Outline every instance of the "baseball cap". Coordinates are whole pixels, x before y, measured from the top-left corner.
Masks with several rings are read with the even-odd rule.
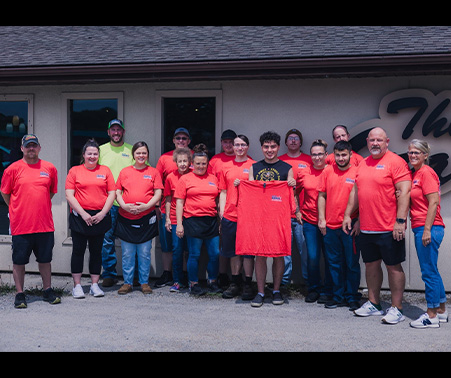
[[[292,134],[297,134],[299,136],[301,144],[302,146],[303,141],[303,137],[301,132],[297,129],[290,129],[286,134],[285,138],[285,142],[286,144],[289,135]]]
[[[40,144],[36,135],[32,134],[27,134],[23,136],[22,141],[22,146],[25,147],[30,143],[34,143],[38,145],[40,145]]]
[[[179,133],[183,133],[187,135],[190,139],[190,135],[189,132],[186,128],[180,127],[181,128],[177,128],[174,133],[174,136]]]
[[[109,129],[114,125],[118,125],[124,129],[125,129],[124,125],[122,121],[118,119],[114,119],[110,121],[108,125],[108,129]]]
[[[229,129],[223,132],[221,136],[221,140],[230,139],[234,139],[238,136],[237,135],[233,130]]]

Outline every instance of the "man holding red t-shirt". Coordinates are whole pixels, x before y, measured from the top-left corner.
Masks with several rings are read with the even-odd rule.
[[[395,324],[406,319],[402,313],[402,301],[405,284],[405,275],[401,264],[405,259],[405,240],[406,220],[409,208],[411,184],[411,176],[406,162],[396,154],[388,150],[389,139],[382,128],[376,127],[369,132],[366,143],[371,154],[359,164],[356,176],[356,182],[350,194],[348,204],[344,215],[343,230],[348,233],[351,229],[351,215],[358,207],[360,222],[360,243],[362,258],[365,264],[369,300],[353,313],[358,316],[384,315],[380,303],[380,291],[383,278],[381,262],[384,261],[388,274],[390,290],[392,295],[391,306],[382,320],[384,323]],[[395,191],[400,194],[395,197]]]
[[[51,265],[54,242],[54,226],[51,208],[52,206],[51,199],[57,191],[57,171],[52,163],[39,159],[40,145],[37,137],[31,133],[23,137],[21,149],[24,157],[10,165],[4,172],[1,183],[1,194],[9,208],[9,214],[12,243],[13,276],[17,292],[15,302],[15,308],[27,308],[24,292],[25,266],[28,262],[32,251],[34,252],[42,279],[44,291],[44,300],[52,304],[60,303],[61,299],[55,295],[51,286]]]

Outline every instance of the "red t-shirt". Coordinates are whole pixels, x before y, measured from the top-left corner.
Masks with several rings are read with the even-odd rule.
[[[356,176],[356,181],[358,192],[360,227],[361,231],[378,232],[388,232],[393,231],[393,227],[396,220],[397,210],[397,202],[395,194],[395,184],[404,181],[411,181],[411,175],[407,164],[400,156],[388,150],[381,159],[374,159],[371,155],[366,158],[359,164]]]
[[[291,215],[295,210],[293,191],[292,187],[288,186],[287,181],[276,181],[264,182],[255,180],[253,181],[242,181],[238,188],[239,195],[237,211],[236,255],[253,255],[267,257],[281,257],[291,255]]]
[[[163,185],[164,185],[166,179],[169,174],[173,172],[178,170],[177,166],[173,159],[173,150],[165,153],[161,155],[157,163],[156,168],[160,174]],[[161,213],[165,213],[165,202],[163,196],[160,202],[160,209]]]
[[[300,203],[300,207],[302,218],[309,223],[317,225],[318,221],[318,213],[317,206],[318,192],[317,188],[319,183],[320,176],[324,169],[319,170],[314,168],[312,165],[298,171],[297,180],[297,191],[304,190],[304,201]]]
[[[113,174],[108,166],[102,165],[97,165],[93,170],[87,169],[83,164],[70,168],[66,180],[65,189],[70,189],[75,191],[74,196],[82,208],[86,210],[101,210],[105,204],[109,191],[115,191],[116,187]]]
[[[428,207],[429,203],[426,195],[433,193],[438,193],[440,197],[440,182],[437,174],[430,166],[424,165],[423,167],[413,173],[413,177],[411,193],[411,203],[410,207],[411,227],[414,228],[425,225]],[[440,213],[441,206],[439,201],[433,225],[438,225],[445,226]]]
[[[174,197],[174,193],[179,180],[182,176],[179,172],[177,169],[177,171],[170,173],[167,177],[164,186],[164,197],[171,196],[170,218],[171,224],[175,225],[177,224],[176,213],[176,198]]]
[[[349,195],[354,185],[357,168],[351,164],[350,168],[344,171],[340,170],[336,164],[326,166],[319,178],[318,191],[326,193],[326,204],[325,208],[326,224],[329,229],[338,229],[342,227],[342,224],[345,210],[347,206]],[[350,218],[356,218],[358,212],[356,211]]]
[[[52,193],[57,193],[57,186],[58,182],[57,173],[57,169],[49,162],[42,160],[35,164],[28,164],[21,159],[11,164],[4,172],[2,177],[0,190],[4,193],[10,195],[9,212],[11,234],[16,235],[47,232],[54,232],[54,227],[53,218],[51,209],[52,205],[50,195]]]
[[[298,172],[300,169],[304,169],[313,164],[312,161],[311,156],[301,152],[300,156],[296,157],[290,157],[286,152],[286,154],[279,156],[279,159],[288,163],[292,166],[293,172],[293,177],[296,179],[298,176]],[[304,201],[304,191],[300,190],[298,194],[299,198],[299,204],[302,204]],[[295,215],[292,216],[295,217]]]
[[[242,162],[231,161],[229,164],[225,165],[223,170],[220,175],[219,180],[219,190],[227,190],[226,197],[226,201],[223,216],[230,221],[237,222],[237,211],[236,207],[238,196],[238,189],[234,185],[234,180],[238,179],[242,181],[249,179],[249,169],[255,161],[249,158],[246,161]]]
[[[213,156],[210,160],[208,166],[208,173],[214,174],[218,179],[219,181],[221,171],[222,171],[224,164],[225,164],[234,160],[235,160],[235,154],[229,155],[227,155],[224,151]]]
[[[163,190],[164,188],[159,172],[154,167],[147,166],[143,169],[137,169],[132,165],[121,170],[116,185],[116,189],[122,191],[122,197],[125,203],[133,203],[140,202],[147,203],[151,200],[155,193],[155,190],[159,189]],[[139,214],[134,215],[120,208],[119,210],[119,214],[128,219],[139,219],[153,211],[156,207],[153,207]]]
[[[180,198],[185,200],[184,207],[184,212],[183,216],[186,218],[192,217],[211,216],[217,216],[217,208],[216,199],[219,194],[218,180],[213,174],[209,174],[208,172],[201,176],[198,175],[193,172],[189,173],[184,175],[180,178],[174,193],[174,198]]]
[[[360,155],[353,151],[352,150],[352,155],[350,159],[350,161],[351,165],[356,166],[360,165],[359,164],[364,158]],[[329,164],[336,164],[334,154],[332,153],[326,157],[326,163]]]

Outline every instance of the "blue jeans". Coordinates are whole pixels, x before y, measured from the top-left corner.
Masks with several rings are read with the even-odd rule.
[[[172,243],[173,237],[172,239],[172,234],[168,231],[167,230],[165,226],[166,216],[168,216],[164,213],[161,213],[161,221],[160,219],[158,223],[159,233],[159,238],[161,250],[163,252],[172,252],[173,250]]]
[[[425,295],[428,308],[438,308],[441,303],[446,303],[446,295],[442,279],[438,270],[438,256],[439,248],[444,236],[444,226],[432,226],[431,231],[431,242],[427,246],[423,246],[422,241],[424,226],[413,228],[412,230],[414,234],[415,245],[422,274],[422,278],[425,284]]]
[[[205,243],[209,259],[207,267],[207,271],[209,280],[216,280],[217,278],[219,267],[219,236],[211,237],[213,238],[203,239],[186,236],[188,245],[189,255],[187,263],[188,278],[190,282],[198,282],[198,273],[199,259],[200,257],[202,244]]]
[[[301,261],[301,266],[302,276],[305,282],[307,282],[307,276],[308,278],[307,269],[307,254],[305,240],[303,232],[303,225],[299,223],[294,217],[291,220],[292,252],[294,250],[293,246],[293,242],[295,242],[300,255]],[[282,280],[282,284],[287,284],[290,282],[292,271],[292,256],[284,256],[285,268]]]
[[[183,263],[184,251],[188,251],[186,237],[180,238],[176,235],[176,225],[172,225],[172,250],[173,254],[172,259],[172,267],[173,281],[179,283],[181,282],[183,269]]]
[[[114,232],[117,221],[119,207],[113,205],[110,211],[112,221],[112,225],[111,229],[106,232],[104,237],[102,249],[102,265],[103,267],[102,278],[116,278],[117,274],[116,270],[117,260],[115,248],[115,239]]]
[[[359,262],[360,254],[360,250],[356,247],[354,237],[345,233],[341,228],[337,229],[331,229],[326,226],[326,234],[324,237],[325,252],[329,263],[329,267],[333,283],[333,299],[339,303],[344,299],[348,302],[359,302],[361,295],[358,291],[360,284],[360,266]]]
[[[133,285],[136,257],[138,261],[138,277],[140,285],[148,283],[151,263],[151,256],[152,240],[139,244],[131,243],[121,240],[122,258],[122,266],[124,283],[127,284]]]
[[[322,295],[332,296],[332,280],[330,272],[328,260],[324,252],[324,246],[323,237],[317,225],[311,224],[305,221],[304,220],[303,230],[307,248],[308,264],[308,292],[316,292]],[[321,279],[321,268],[320,263],[322,254],[324,257],[324,280]]]

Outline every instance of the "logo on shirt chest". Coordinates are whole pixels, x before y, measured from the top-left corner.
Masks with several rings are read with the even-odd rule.
[[[271,197],[271,201],[278,202],[282,202],[282,197],[277,195],[272,195]]]
[[[40,177],[45,177],[49,178],[49,173],[44,171],[40,171]]]
[[[378,164],[376,167],[377,170],[384,170],[385,169],[385,165],[383,164]]]
[[[97,174],[96,177],[98,179],[104,179],[107,177],[103,174]]]
[[[216,188],[216,184],[213,182],[209,182],[207,183],[211,186],[215,186]]]
[[[355,182],[355,180],[351,178],[346,178],[345,183],[350,184],[352,184],[352,186]]]
[[[151,180],[152,179],[152,175],[143,175],[143,179],[147,179]]]

